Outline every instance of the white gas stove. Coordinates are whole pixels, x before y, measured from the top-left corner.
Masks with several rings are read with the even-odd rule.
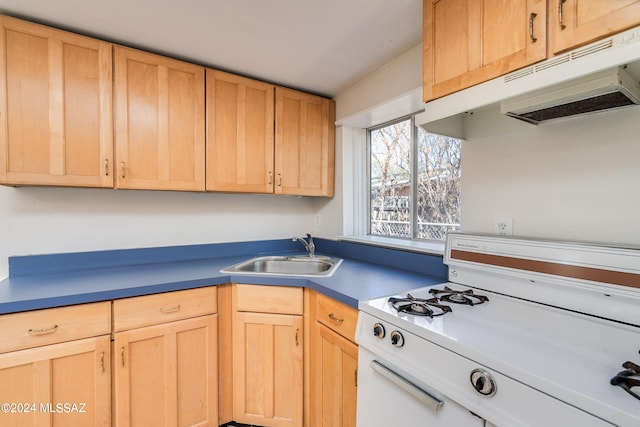
[[[421,419],[425,425],[462,427],[479,425],[516,426],[640,426],[640,317],[640,250],[590,245],[459,234],[448,236],[445,262],[449,267],[449,282],[396,295],[361,302],[356,339],[360,346],[357,427],[397,426],[401,420]]]

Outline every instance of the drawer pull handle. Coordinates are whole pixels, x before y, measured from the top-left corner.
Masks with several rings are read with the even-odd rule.
[[[567,0],[559,0],[558,3],[558,21],[560,29],[563,30],[567,27],[566,26],[563,21],[563,6],[566,1]]]
[[[58,325],[54,325],[54,326],[47,328],[33,329],[29,329],[28,332],[30,336],[37,336],[49,334],[53,333],[57,331]]]
[[[180,304],[176,304],[178,305],[168,306],[160,308],[161,313],[166,314],[176,312],[180,310],[181,308]]]
[[[334,313],[330,313],[328,316],[330,319],[339,324],[343,323],[344,319],[343,318],[339,318],[334,315]]]
[[[534,35],[534,19],[536,18],[537,14],[535,13],[531,13],[529,19],[529,34],[531,42],[534,43],[538,40],[537,39]]]
[[[101,353],[100,360],[101,371],[104,373],[105,371],[105,367],[104,358],[105,354],[103,350]]]

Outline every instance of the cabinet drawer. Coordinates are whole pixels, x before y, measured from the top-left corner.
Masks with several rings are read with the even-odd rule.
[[[358,312],[357,310],[322,294],[316,292],[316,317],[318,321],[353,342],[355,333]]]
[[[0,353],[58,343],[84,338],[109,334],[111,325],[111,302],[94,303],[2,315],[0,317]]]
[[[263,285],[251,285],[239,284],[234,287],[236,310],[238,311],[259,312],[289,314],[303,314],[303,289],[298,287],[269,286]]]
[[[114,301],[113,311],[114,321],[114,332],[153,325],[183,319],[209,314],[217,313],[217,289],[213,287],[202,288],[122,299]]]

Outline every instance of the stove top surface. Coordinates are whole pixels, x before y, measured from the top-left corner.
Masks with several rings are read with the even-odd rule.
[[[640,363],[640,328],[512,297],[485,290],[450,282],[430,287],[415,289],[403,294],[361,301],[359,309],[380,319],[392,328],[429,341],[564,401],[583,408],[601,404],[605,408],[620,408],[640,418],[640,403],[621,388],[612,386],[610,382],[622,369],[622,364],[630,359]],[[457,304],[440,299],[435,302],[449,308],[438,316],[416,315],[395,309],[396,300],[408,300],[409,305],[421,300],[432,301],[436,295],[444,296],[446,288],[460,293],[452,295],[474,295],[482,297],[476,304],[465,303]],[[360,344],[366,346],[367,342],[356,337]]]
[[[449,234],[444,260],[449,268],[449,281],[438,285],[410,290],[402,294],[359,302],[360,314],[356,340],[362,347],[382,352],[383,357],[399,358],[420,370],[432,369],[415,350],[419,347],[416,340],[425,340],[486,368],[617,425],[640,426],[640,400],[635,396],[640,390],[636,368],[640,362],[640,250],[583,244],[464,234]],[[392,348],[383,340],[374,337],[370,330],[370,322],[379,322],[388,330],[403,333],[403,348]]]

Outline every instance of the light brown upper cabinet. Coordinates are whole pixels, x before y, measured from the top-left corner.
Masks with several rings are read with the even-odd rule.
[[[546,0],[423,0],[424,28],[423,37],[424,59],[424,68],[423,97],[426,102],[491,79],[546,58],[546,29],[547,25]]]
[[[614,34],[640,24],[640,0],[550,0],[549,9],[551,16],[551,49],[553,53],[558,53]]]
[[[0,15],[0,118],[0,183],[14,185],[48,185],[98,187],[111,187],[113,183],[113,140],[111,114],[112,44]]]
[[[276,87],[275,166],[275,193],[312,196],[333,196],[334,186],[334,139],[335,101],[293,90]]]
[[[115,47],[115,89],[114,103],[116,154],[116,188],[164,190],[205,191],[205,100],[204,67],[149,53],[122,47]]]
[[[207,93],[206,97],[207,119],[207,191],[249,192],[254,193],[273,193],[274,171],[274,85],[210,69],[206,69],[206,79]]]

